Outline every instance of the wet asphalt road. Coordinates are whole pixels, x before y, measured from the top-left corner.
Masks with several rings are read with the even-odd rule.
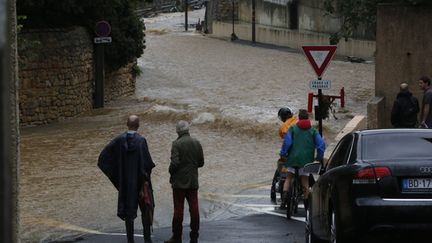
[[[285,218],[266,214],[257,214],[238,218],[234,218],[226,220],[207,222],[201,224],[200,235],[199,242],[263,242],[304,242],[303,231],[303,223],[296,221],[289,221]],[[125,235],[86,235],[77,238],[75,241],[62,241],[65,242],[96,243],[118,243],[127,242]],[[168,226],[164,228],[159,228],[154,230],[152,237],[153,242],[162,242],[170,238],[171,234],[171,230]],[[184,229],[183,242],[189,242],[188,229],[186,226]],[[143,242],[143,237],[137,235],[134,242]]]
[[[202,221],[200,227],[200,242],[270,242],[288,242],[292,243],[299,242],[304,242],[304,219],[305,213],[302,205],[293,219],[288,220],[285,216],[285,210],[280,210],[278,205],[271,203],[269,192],[270,186],[262,186],[245,190],[238,194],[231,195],[227,194],[215,195],[217,194],[200,194],[200,200],[201,208],[207,204],[226,204],[229,215],[243,215],[222,220]],[[124,228],[114,229],[110,232],[95,232],[92,234],[87,234],[49,242],[54,243],[78,242],[81,243],[118,243],[127,242]],[[153,242],[162,242],[170,238],[171,234],[171,227],[162,227],[160,228],[155,228],[152,235]],[[185,219],[183,231],[183,242],[189,242],[189,227],[188,223],[189,215],[187,206],[185,206]],[[139,220],[135,219],[135,242],[143,242],[142,232]],[[280,201],[278,194],[278,202]]]

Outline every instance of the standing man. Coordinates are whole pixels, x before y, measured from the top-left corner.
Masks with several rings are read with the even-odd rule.
[[[400,85],[400,91],[397,96],[396,100],[394,102],[393,107],[391,113],[391,122],[394,127],[399,128],[413,128],[417,126],[417,115],[419,111],[419,104],[417,98],[415,98],[409,90],[407,82]]]
[[[432,106],[432,90],[430,86],[431,81],[428,76],[424,76],[419,79],[418,84],[420,88],[424,91],[421,114],[420,123],[419,127],[424,128],[432,128],[432,110],[431,112]]]
[[[202,147],[200,143],[197,139],[191,137],[189,133],[189,125],[187,121],[180,120],[176,125],[176,131],[179,137],[172,143],[171,154],[171,162],[169,167],[170,181],[173,191],[174,213],[172,224],[172,230],[173,234],[171,238],[164,243],[181,243],[183,226],[182,226],[184,211],[184,200],[187,200],[189,207],[191,221],[190,225],[191,229],[190,236],[190,242],[194,243],[198,242],[200,218],[199,214],[198,195],[198,190],[199,186],[198,181],[198,169],[204,165],[204,157]]]
[[[111,181],[118,191],[118,204],[117,213],[118,217],[125,221],[128,243],[134,243],[134,220],[137,216],[137,208],[140,207],[143,227],[143,232],[145,243],[151,243],[151,228],[153,216],[154,204],[150,175],[153,167],[155,167],[149,152],[146,139],[137,133],[139,126],[139,118],[135,115],[131,115],[127,121],[128,131],[119,135],[115,138],[104,148],[99,157],[98,166]]]
[[[295,174],[295,167],[299,168],[299,173],[303,187],[303,193],[305,210],[308,208],[309,180],[309,174],[303,171],[303,168],[305,164],[313,162],[315,158],[319,161],[323,160],[325,148],[325,143],[316,129],[312,127],[307,110],[300,109],[298,115],[299,121],[294,125],[290,127],[287,134],[285,135],[284,142],[280,151],[280,157],[286,161],[284,166],[288,167],[288,172],[286,186],[284,184],[284,196],[286,196]],[[315,157],[315,148],[317,152]]]

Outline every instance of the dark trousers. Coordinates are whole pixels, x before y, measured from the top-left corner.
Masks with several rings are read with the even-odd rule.
[[[173,238],[178,239],[182,239],[182,234],[183,226],[182,226],[184,214],[184,201],[186,197],[188,203],[191,221],[190,225],[191,229],[190,236],[191,241],[197,240],[199,235],[199,228],[200,218],[199,214],[198,193],[198,189],[173,189],[174,213],[172,224]]]
[[[148,210],[146,205],[139,203],[140,207],[142,223],[143,227],[143,234],[145,242],[151,242],[151,223],[149,219],[149,216],[150,210]],[[126,218],[125,220],[128,243],[133,243],[134,241],[134,219],[132,218]]]

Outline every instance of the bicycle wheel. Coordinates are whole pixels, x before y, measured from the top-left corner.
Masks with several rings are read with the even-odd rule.
[[[272,202],[276,202],[276,183],[278,182],[279,178],[279,174],[277,170],[276,170],[273,178],[272,183],[270,194],[270,197]]]
[[[288,191],[286,203],[286,215],[289,220],[293,214],[294,214],[296,205],[294,183],[293,184]]]

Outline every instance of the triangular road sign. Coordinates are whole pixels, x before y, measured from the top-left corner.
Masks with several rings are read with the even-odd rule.
[[[321,78],[326,68],[333,56],[337,48],[338,47],[334,45],[330,45],[328,46],[302,46],[302,48],[308,60],[309,61],[318,77],[319,78]]]

